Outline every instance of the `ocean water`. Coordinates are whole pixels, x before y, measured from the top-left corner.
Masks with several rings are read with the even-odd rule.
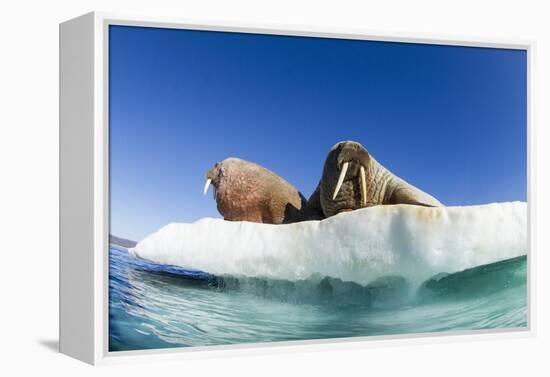
[[[527,258],[522,256],[449,274],[443,271],[419,285],[413,285],[401,276],[384,276],[366,285],[321,276],[295,281],[219,276],[151,262],[131,256],[126,249],[111,244],[109,278],[109,351],[152,349],[297,340],[486,329],[522,328],[527,326]]]

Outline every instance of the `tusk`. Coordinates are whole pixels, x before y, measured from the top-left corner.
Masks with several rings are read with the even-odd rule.
[[[206,195],[207,192],[210,184],[211,183],[211,179],[207,179],[205,183],[204,189],[203,191],[203,195]]]
[[[333,200],[335,199],[340,189],[346,174],[349,164],[349,162],[345,162],[342,167],[342,169],[340,175],[338,179],[336,188],[333,195]]]
[[[360,166],[360,173],[361,191],[361,195],[362,207],[365,207],[366,205],[367,194],[366,185],[366,177],[365,168],[362,166]]]

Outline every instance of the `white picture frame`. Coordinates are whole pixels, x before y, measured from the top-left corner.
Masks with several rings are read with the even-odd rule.
[[[275,352],[291,352],[297,349],[342,348],[378,346],[389,343],[410,343],[458,341],[486,338],[518,337],[533,336],[535,331],[533,292],[535,254],[532,223],[534,206],[533,168],[532,84],[534,42],[521,40],[499,40],[480,38],[440,37],[394,33],[390,34],[359,30],[331,30],[303,26],[299,27],[229,23],[210,25],[166,18],[140,17],[116,14],[92,12],[60,24],[60,352],[91,364],[113,363],[149,359],[216,356],[231,354]],[[527,329],[462,331],[454,333],[413,334],[267,343],[135,351],[108,352],[108,265],[109,167],[108,80],[108,34],[110,25],[124,25],[181,29],[303,36],[464,46],[520,49],[527,51],[528,73],[528,180],[527,184],[528,198],[529,247],[528,254],[528,325]]]

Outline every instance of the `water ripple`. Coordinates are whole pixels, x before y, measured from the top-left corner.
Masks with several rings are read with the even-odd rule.
[[[307,280],[295,282],[229,277],[215,277],[205,273],[151,263],[130,257],[125,249],[112,246],[110,253],[109,301],[110,305],[110,351],[210,345],[359,336],[515,327],[526,327],[527,321],[526,258],[521,257],[452,274],[441,274],[425,282],[417,292],[403,279],[397,276],[389,276],[366,286],[330,278],[312,277]]]

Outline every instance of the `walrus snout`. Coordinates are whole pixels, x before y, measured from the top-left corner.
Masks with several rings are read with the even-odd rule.
[[[338,143],[332,148],[331,153],[336,156],[336,167],[340,172],[335,189],[333,193],[332,199],[335,200],[339,192],[346,177],[349,179],[358,179],[361,190],[361,199],[362,205],[366,205],[366,194],[367,190],[366,183],[366,166],[368,166],[370,157],[368,152],[360,143],[352,141],[344,141]]]
[[[218,188],[220,181],[223,177],[224,173],[224,167],[223,169],[222,163],[219,162],[214,165],[214,167],[207,171],[206,176],[206,180],[203,191],[203,195],[207,195],[206,194],[210,185],[214,186],[214,191]]]

